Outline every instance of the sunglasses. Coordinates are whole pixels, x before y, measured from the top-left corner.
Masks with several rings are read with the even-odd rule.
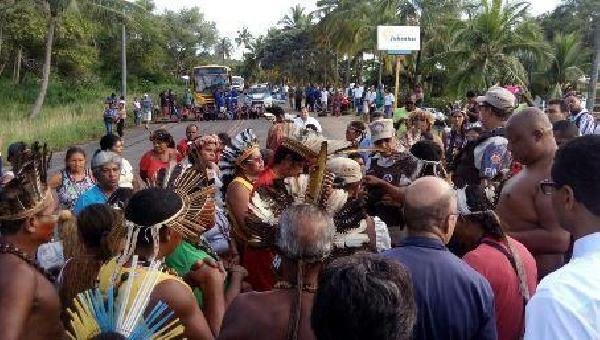
[[[562,186],[552,181],[548,180],[544,180],[539,183],[540,191],[545,195],[551,195],[557,190],[561,188]]]

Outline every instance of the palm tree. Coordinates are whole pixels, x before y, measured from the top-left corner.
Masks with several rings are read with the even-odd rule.
[[[547,77],[551,84],[560,84],[562,88],[567,84],[575,81],[585,74],[580,67],[585,63],[589,54],[583,49],[580,38],[576,33],[566,34],[557,33],[552,42],[552,47],[554,51],[554,57],[547,73]]]
[[[300,29],[300,30],[308,28],[312,23],[313,17],[313,13],[305,13],[305,8],[299,4],[294,7],[290,7],[290,13],[285,15],[282,20],[278,23],[282,25],[284,29]]]
[[[225,60],[231,56],[233,48],[233,44],[231,42],[229,38],[224,37],[220,39],[215,47],[215,54],[220,56],[222,57],[222,61],[225,62]]]
[[[454,32],[449,51],[437,54],[430,58],[429,63],[437,63],[450,71],[454,75],[451,79],[456,90],[461,92],[468,88],[485,89],[497,83],[513,83],[523,85],[527,85],[527,72],[518,57],[519,53],[531,53],[539,60],[552,57],[548,47],[543,40],[541,30],[537,24],[525,20],[529,4],[524,2],[517,2],[504,5],[502,0],[481,0],[481,11]]]

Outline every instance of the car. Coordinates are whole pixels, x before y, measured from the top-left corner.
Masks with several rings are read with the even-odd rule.
[[[258,84],[253,86],[246,91],[245,98],[245,104],[248,109],[252,112],[264,113],[267,108],[273,107],[274,101],[270,87],[266,84]]]

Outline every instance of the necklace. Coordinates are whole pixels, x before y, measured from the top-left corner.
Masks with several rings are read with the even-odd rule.
[[[275,289],[289,289],[296,288],[296,285],[291,283],[287,281],[278,281],[274,286]],[[318,287],[316,285],[312,284],[304,284],[302,288],[302,291],[310,293],[316,293]]]
[[[0,243],[0,255],[5,254],[12,255],[17,257],[32,267],[41,274],[52,283],[54,281],[52,277],[45,269],[41,267],[32,259],[25,253],[15,246],[9,243]]]

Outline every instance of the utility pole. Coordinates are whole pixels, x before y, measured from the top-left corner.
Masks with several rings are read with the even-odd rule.
[[[124,20],[122,24],[121,41],[121,95],[125,97],[126,95],[127,77],[126,54],[126,28]]]

